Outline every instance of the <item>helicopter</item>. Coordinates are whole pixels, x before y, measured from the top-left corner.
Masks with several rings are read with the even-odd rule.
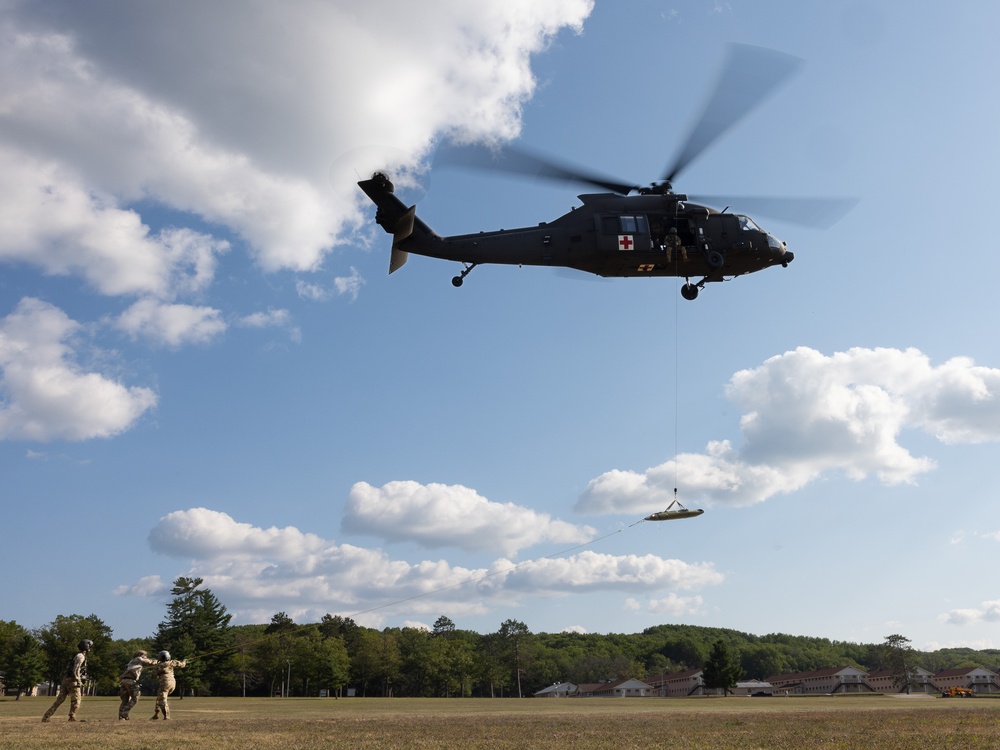
[[[407,206],[394,193],[394,185],[386,172],[377,172],[357,185],[377,206],[375,221],[392,239],[389,274],[404,266],[410,253],[462,263],[463,270],[451,280],[457,288],[477,265],[488,264],[566,267],[604,277],[684,277],[680,295],[694,301],[707,283],[723,281],[775,266],[787,267],[795,258],[785,243],[765,230],[746,214],[729,213],[729,205],[756,203],[774,217],[808,225],[830,225],[854,205],[850,199],[784,198],[693,198],[673,191],[675,177],[729,128],[753,110],[800,66],[801,59],[771,49],[731,44],[720,76],[701,114],[663,178],[645,186],[609,178],[510,146],[486,159],[469,150],[471,157],[449,157],[444,164],[485,168],[595,186],[606,192],[578,195],[581,204],[555,220],[528,227],[440,237],[417,216],[415,205]],[[721,211],[704,204],[727,204]]]

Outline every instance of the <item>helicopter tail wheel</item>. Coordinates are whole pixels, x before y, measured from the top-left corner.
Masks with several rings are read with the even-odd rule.
[[[706,253],[706,261],[710,269],[717,270],[724,264],[724,257],[720,251],[711,250]]]
[[[453,286],[457,288],[462,286],[465,277],[470,273],[472,269],[476,267],[477,263],[467,264],[463,264],[464,268],[460,275],[453,277],[452,282]]]
[[[684,299],[691,301],[695,300],[699,293],[699,289],[697,285],[688,282],[683,285],[681,289],[681,294]]]

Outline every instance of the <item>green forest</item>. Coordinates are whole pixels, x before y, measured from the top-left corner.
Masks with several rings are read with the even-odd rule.
[[[289,696],[344,695],[398,697],[526,697],[547,686],[562,681],[581,683],[654,676],[705,667],[714,645],[721,642],[748,678],[764,679],[777,674],[846,666],[872,671],[890,667],[891,652],[884,643],[867,644],[782,634],[754,635],[730,629],[664,623],[633,634],[533,633],[526,623],[508,618],[495,631],[485,634],[461,629],[447,616],[438,617],[430,631],[422,628],[367,628],[346,617],[327,614],[318,623],[296,623],[285,612],[277,612],[267,624],[233,626],[225,607],[199,578],[177,578],[164,618],[153,635],[144,639],[114,639],[112,629],[96,615],[59,615],[49,625],[33,630],[0,619],[0,676],[8,693],[19,695],[43,681],[57,681],[83,638],[94,640],[87,671],[90,692],[117,695],[118,675],[137,649],[147,650],[153,656],[165,649],[176,659],[187,659],[187,667],[177,670],[178,695]],[[981,667],[1000,672],[1000,651],[953,648],[930,652],[910,651],[911,662],[932,672],[961,667]],[[904,636],[886,634],[886,643],[895,638],[907,642]]]

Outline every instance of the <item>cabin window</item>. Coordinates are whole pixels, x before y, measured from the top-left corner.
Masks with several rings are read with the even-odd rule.
[[[649,235],[649,230],[647,217],[643,215],[638,216],[628,215],[616,215],[614,216],[605,216],[601,218],[601,224],[602,232],[606,234],[630,234]]]
[[[740,228],[745,231],[763,231],[750,217],[743,215],[737,215],[739,222]]]
[[[648,224],[645,216],[624,216],[619,216],[620,222],[621,233],[626,234],[648,234]]]

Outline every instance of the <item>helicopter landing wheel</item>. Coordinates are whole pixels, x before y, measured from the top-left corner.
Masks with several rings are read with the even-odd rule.
[[[453,277],[452,282],[453,286],[457,288],[462,286],[465,277],[476,267],[477,263],[470,263],[472,264],[463,263],[464,268],[460,275]]]
[[[695,300],[699,293],[699,289],[697,285],[689,283],[685,283],[681,289],[681,294],[684,299],[691,301]]]
[[[718,251],[713,250],[706,253],[706,261],[710,269],[715,270],[721,268],[724,263],[724,256]]]

